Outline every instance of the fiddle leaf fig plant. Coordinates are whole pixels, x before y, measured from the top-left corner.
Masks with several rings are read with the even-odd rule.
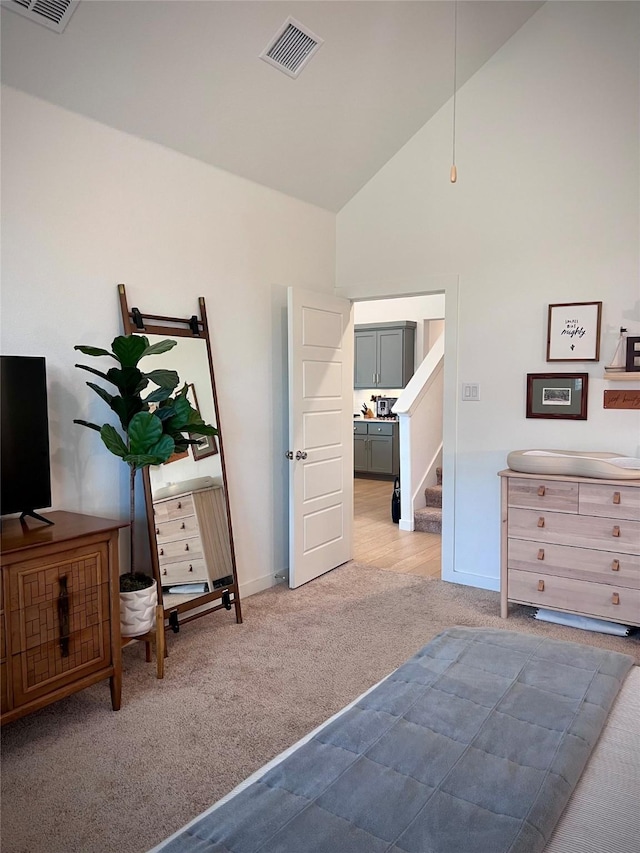
[[[178,342],[168,339],[151,344],[145,335],[116,336],[110,350],[77,344],[74,349],[92,357],[109,357],[119,364],[103,372],[84,364],[74,365],[96,376],[115,388],[115,394],[92,381],[86,382],[118,417],[120,431],[110,423],[100,425],[77,418],[74,422],[99,432],[105,447],[130,467],[130,572],[120,577],[120,591],[131,591],[153,585],[153,579],[147,574],[137,571],[135,560],[135,486],[136,472],[150,465],[164,464],[175,453],[184,452],[191,445],[199,442],[190,435],[218,435],[218,430],[213,426],[205,423],[187,397],[188,386],[185,382],[179,389],[180,380],[176,370],[158,369],[146,373],[140,370],[139,363],[145,357],[170,351]]]

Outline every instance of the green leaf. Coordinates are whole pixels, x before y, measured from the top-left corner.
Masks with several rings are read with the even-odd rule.
[[[168,351],[177,345],[177,341],[169,339],[165,339],[152,345],[148,345],[142,355],[144,357],[155,354],[160,354]]]
[[[113,357],[112,353],[104,349],[90,346],[82,345],[76,345],[74,349],[82,352],[87,355],[96,356],[100,356],[105,355]]]
[[[165,422],[169,420],[174,415],[175,411],[172,405],[164,405],[162,401],[160,405],[155,411],[154,414],[159,417],[161,421]],[[146,398],[148,400],[150,399]]]
[[[143,411],[136,414],[131,420],[128,427],[129,443],[129,452],[134,455],[139,454],[147,454],[159,441],[163,433],[163,425],[159,418],[152,413]]]
[[[130,422],[134,415],[141,411],[145,411],[145,403],[138,397],[122,397],[118,396],[113,398],[111,404],[111,408],[118,416],[122,425],[123,429],[127,430]]]
[[[109,424],[104,424],[100,430],[102,439],[107,449],[115,455],[124,459],[128,453],[128,450],[122,438],[113,426]]]
[[[150,344],[146,336],[130,335],[126,336],[119,336],[114,339],[112,343],[112,351],[117,359],[123,367],[128,366],[135,367]]]
[[[147,387],[148,381],[143,373],[135,366],[126,366],[121,369],[117,368],[111,368],[107,373],[107,379],[115,385],[123,396],[133,396],[138,394]]]
[[[143,374],[152,382],[162,388],[172,391],[176,388],[180,380],[177,372],[173,370],[163,369],[159,369]]]
[[[110,406],[112,405],[113,395],[109,394],[106,390],[92,382],[85,383],[92,389]]]
[[[93,423],[80,419],[74,419],[74,423],[78,424],[83,425],[99,432],[101,431],[101,427]]]
[[[149,454],[128,454],[122,458],[126,463],[137,469],[143,468],[149,465],[153,465],[162,464],[165,460]]]
[[[172,428],[180,430],[186,428],[189,423],[190,415],[193,410],[188,400],[184,396],[176,395],[173,402],[173,406],[175,413],[171,421]]]
[[[154,447],[150,450],[150,454],[155,456],[161,458],[161,462],[166,462],[175,451],[175,443],[172,437],[164,434]]]
[[[80,364],[75,364],[75,367],[85,370],[103,379],[108,381],[108,376],[103,372],[97,370],[88,366]]]
[[[171,389],[165,388],[159,388],[147,395],[144,399],[146,403],[156,403],[163,402],[169,398],[171,394]],[[159,414],[159,409],[156,409],[156,413]]]

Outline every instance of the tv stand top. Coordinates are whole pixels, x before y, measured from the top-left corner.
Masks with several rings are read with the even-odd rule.
[[[51,543],[67,542],[71,539],[83,537],[90,534],[127,527],[129,522],[63,511],[53,511],[48,514],[50,523],[43,525],[39,523],[31,528],[26,521],[20,518],[3,518],[0,526],[1,534],[1,551],[3,556],[16,552]]]

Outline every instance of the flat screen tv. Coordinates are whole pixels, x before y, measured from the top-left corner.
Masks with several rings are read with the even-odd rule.
[[[36,513],[36,509],[45,508],[51,506],[51,486],[46,374],[46,366],[44,357],[14,356],[1,355],[0,360],[0,433],[1,458],[0,479],[0,515],[19,513],[37,518],[42,521],[52,523]]]

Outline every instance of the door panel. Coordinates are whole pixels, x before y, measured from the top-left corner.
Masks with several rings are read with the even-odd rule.
[[[289,288],[288,297],[289,351],[289,448],[294,457],[288,462],[290,494],[289,502],[290,548],[289,586],[294,588],[332,569],[352,558],[353,489],[353,329],[350,302],[325,294]]]
[[[377,340],[375,331],[369,332],[356,332],[354,342],[355,349],[354,358],[355,367],[354,378],[354,389],[368,389],[376,386],[376,378],[377,364],[376,360],[377,350]]]
[[[378,372],[379,376],[378,387],[383,388],[399,388],[403,387],[402,367],[403,363],[403,339],[401,331],[390,330],[378,332]]]

